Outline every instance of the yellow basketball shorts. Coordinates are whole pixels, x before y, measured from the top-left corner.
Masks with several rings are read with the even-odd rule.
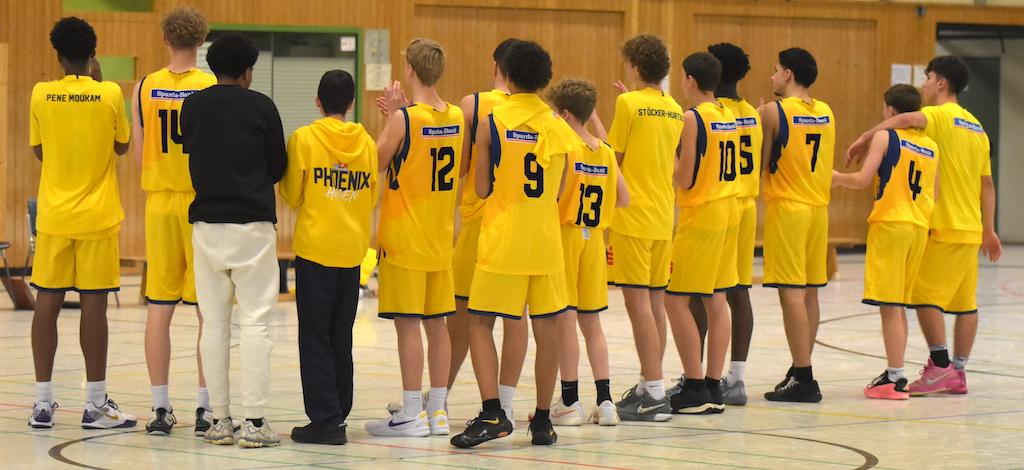
[[[828,206],[814,206],[794,201],[782,199],[769,202],[766,207],[766,214],[764,240],[764,287],[787,287],[791,288],[824,287],[827,283],[827,274],[826,270],[828,243]]]
[[[178,192],[165,191],[147,193],[145,219],[147,274],[145,294],[149,302],[156,304],[176,304],[180,301],[189,304],[197,304],[193,266],[192,225],[188,220],[189,207],[195,196],[195,192]]]
[[[469,298],[473,278],[476,267],[479,236],[482,222],[482,216],[469,220],[464,220],[453,253],[453,271],[455,287],[455,297],[464,300]]]
[[[582,314],[599,312],[608,309],[607,265],[603,229],[595,230],[568,224],[561,227],[562,242],[565,264],[565,275],[569,307]]]
[[[666,288],[669,282],[672,240],[643,239],[621,234],[613,231],[610,235],[608,249],[608,263],[609,283],[622,287],[653,289],[658,290]]]
[[[37,231],[35,258],[31,281],[31,285],[42,292],[64,292],[72,290],[82,293],[103,293],[119,290],[120,263],[118,233],[120,225],[92,234],[84,234],[85,238],[68,238]],[[92,239],[93,234],[100,238]]]
[[[493,273],[476,268],[469,303],[469,311],[474,314],[498,316],[506,318],[521,319],[524,304],[529,307],[529,317],[536,318],[558,315],[568,309],[566,278],[563,272],[541,275],[522,275]]]
[[[748,288],[752,286],[757,219],[757,210],[755,198],[750,197],[736,199],[740,212],[737,239],[737,258],[738,287]]]
[[[733,288],[739,283],[737,269],[737,246],[739,210],[736,198],[724,198],[711,201],[695,207],[681,207],[673,246],[672,273],[666,293],[673,295],[707,296]]]
[[[454,283],[451,269],[429,272],[409,269],[397,266],[382,259],[379,264],[378,278],[379,286],[378,301],[379,317],[391,319],[395,317],[415,317],[426,318],[447,316],[455,313]]]
[[[879,305],[911,306],[912,293],[919,271],[927,242],[927,229],[916,224],[895,222],[883,222],[869,224],[866,254],[863,304]]]
[[[968,314],[977,313],[976,293],[978,276],[978,262],[979,244],[939,242],[930,237],[926,244],[922,261],[911,299],[914,307],[934,307],[950,314]]]

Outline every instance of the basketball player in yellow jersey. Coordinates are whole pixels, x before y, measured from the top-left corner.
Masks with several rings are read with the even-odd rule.
[[[209,27],[202,13],[190,7],[179,7],[162,20],[163,40],[170,53],[170,61],[167,67],[145,77],[136,85],[132,97],[133,129],[136,145],[135,156],[142,169],[142,187],[147,192],[146,215],[147,281],[145,294],[148,301],[145,348],[153,398],[152,413],[146,427],[148,433],[167,435],[177,422],[169,398],[168,384],[171,346],[170,339],[170,323],[177,303],[197,305],[193,272],[192,225],[188,223],[188,208],[195,196],[190,177],[187,152],[184,148],[178,124],[182,101],[193,92],[204,89],[216,83],[216,77],[196,69],[197,48],[205,40]],[[201,436],[212,423],[212,413],[197,343],[197,358],[199,373],[199,405],[196,410],[195,433]],[[202,317],[197,307],[201,333]]]
[[[475,171],[479,160],[475,156],[486,152],[474,148],[477,129],[487,124],[492,108],[507,101],[509,96],[504,57],[508,50],[517,40],[507,39],[498,45],[493,53],[493,90],[468,95],[461,100],[460,108],[464,110],[466,135],[464,140],[462,166],[459,175],[465,177],[461,185],[461,198],[460,211],[462,223],[454,251],[453,262],[456,314],[446,318],[452,346],[452,355],[448,381],[448,387],[450,391],[469,349],[468,314],[468,301],[477,259],[477,248],[484,201],[477,196],[475,189]],[[507,416],[514,423],[512,412],[512,403],[524,360],[517,352],[525,353],[528,340],[528,323],[505,318],[503,322],[503,333],[499,388],[500,399]]]
[[[847,162],[862,158],[872,133],[880,129],[919,127],[937,143],[942,156],[939,161],[941,197],[936,201],[929,227],[929,238],[911,302],[917,307],[917,315],[930,350],[930,357],[920,379],[908,385],[911,396],[944,391],[956,394],[967,394],[965,366],[974,343],[978,325],[976,296],[978,259],[978,249],[994,263],[1000,258],[1002,247],[994,228],[996,194],[991,175],[990,142],[982,126],[972,114],[958,104],[957,95],[968,85],[970,73],[966,63],[957,56],[934,57],[926,69],[927,78],[922,87],[923,101],[928,104],[919,112],[903,113],[888,119],[860,137],[847,151]],[[955,315],[953,361],[949,358],[943,312]]]
[[[664,307],[664,288],[668,285],[673,218],[674,193],[672,186],[673,161],[683,125],[681,107],[662,89],[661,80],[669,74],[670,64],[667,48],[658,37],[642,34],[626,42],[621,49],[628,77],[641,83],[641,91],[623,93],[617,97],[615,115],[608,136],[608,142],[614,149],[631,197],[631,205],[619,211],[612,224],[608,250],[610,259],[609,281],[621,287],[632,327],[641,370],[639,383],[616,404],[621,419],[629,421],[664,420],[670,418],[661,367],[667,336]]]
[[[106,314],[108,293],[119,289],[119,255],[118,234],[123,217],[117,183],[115,154],[122,155],[128,150],[130,134],[120,87],[113,82],[103,82],[95,54],[97,39],[92,27],[80,18],[66,17],[57,22],[49,34],[65,77],[59,80],[37,83],[32,91],[30,110],[30,145],[42,165],[39,183],[36,256],[31,285],[38,290],[31,332],[36,382],[36,400],[28,424],[35,428],[52,428],[57,404],[54,399],[51,380],[58,339],[57,322],[67,290],[79,291],[81,303],[80,343],[85,361],[87,398],[81,423],[86,429],[134,427],[136,418],[121,411],[107,395],[105,383],[108,329]]]
[[[436,85],[444,70],[446,54],[434,40],[420,38],[411,41],[405,51],[405,76],[412,89],[413,104],[402,108],[403,95],[399,83],[393,81],[387,89],[390,116],[378,142],[379,171],[387,171],[378,234],[380,246],[379,284],[379,317],[393,319],[398,335],[398,348],[403,380],[403,408],[388,418],[368,422],[365,429],[373,435],[419,437],[450,432],[445,406],[451,350],[444,317],[455,312],[452,272],[452,245],[457,182],[464,135],[462,110],[442,100],[437,94]],[[424,361],[420,324],[426,332],[428,344],[427,358],[431,387],[425,414],[421,391]]]
[[[833,113],[827,104],[809,97],[808,90],[817,77],[817,66],[812,54],[800,48],[792,48],[779,53],[779,61],[771,78],[773,91],[781,100],[767,104],[762,111],[764,138],[763,148],[764,192],[767,203],[764,242],[764,286],[778,288],[785,329],[793,361],[793,365],[784,381],[764,396],[771,401],[817,402],[821,400],[820,390],[811,370],[811,355],[819,321],[818,288],[827,284],[826,264],[828,232],[828,207],[832,175],[835,131]]]
[[[478,165],[475,186],[478,196],[486,200],[479,241],[478,260],[470,295],[470,344],[474,369],[483,402],[482,411],[463,433],[452,437],[451,444],[457,447],[472,447],[488,440],[506,436],[512,432],[512,424],[501,407],[498,393],[498,362],[492,333],[495,316],[516,318],[522,315],[524,305],[528,305],[537,347],[536,373],[537,407],[530,425],[533,445],[553,444],[557,437],[550,422],[549,408],[558,367],[558,315],[567,309],[566,287],[559,228],[557,199],[564,176],[566,154],[577,144],[578,139],[566,123],[555,115],[535,93],[547,85],[552,75],[550,55],[535,43],[521,40],[514,44],[505,57],[509,89],[512,94],[507,103],[493,108],[488,124],[477,131],[478,148],[488,148],[488,153],[479,155],[487,165]]]
[[[878,130],[872,138],[869,152],[862,168],[856,173],[833,173],[833,185],[861,189],[874,182],[876,196],[873,209],[868,219],[869,226],[863,303],[880,307],[882,322],[882,330],[889,367],[863,390],[866,397],[881,399],[909,399],[904,363],[907,334],[906,306],[911,306],[911,297],[926,244],[928,225],[936,199],[939,153],[936,143],[919,129]],[[884,119],[895,115],[920,110],[921,94],[910,84],[892,86],[885,94]]]
[[[682,85],[687,100],[696,106],[684,112],[684,125],[674,177],[678,192],[676,199],[680,212],[672,250],[673,271],[667,291],[666,308],[685,375],[680,391],[670,398],[672,412],[688,414],[724,412],[720,384],[731,328],[725,291],[736,287],[739,281],[736,260],[739,211],[736,198],[739,193],[737,156],[739,144],[735,115],[715,99],[714,92],[721,75],[721,63],[708,51],[690,54],[683,62],[684,79]],[[707,372],[701,368],[702,348],[700,334],[689,306],[692,297],[700,297],[708,314]]]
[[[620,419],[610,393],[610,375],[607,343],[598,314],[608,307],[607,282],[607,265],[603,230],[610,225],[615,209],[628,206],[629,196],[612,148],[585,129],[596,107],[597,93],[593,82],[580,79],[563,79],[546,93],[552,106],[582,140],[568,155],[564,194],[559,199],[562,242],[570,310],[559,316],[562,341],[560,353],[561,397],[552,404],[551,419],[555,425],[581,425],[585,418],[578,391],[579,345],[576,325],[577,321],[584,337],[597,391],[597,401],[587,421],[603,425],[616,425]]]

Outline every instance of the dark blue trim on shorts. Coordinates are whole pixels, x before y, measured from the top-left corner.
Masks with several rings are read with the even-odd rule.
[[[83,294],[94,294],[116,292],[120,290],[120,287],[116,287],[107,289],[81,289],[73,287],[59,288],[48,288],[39,286],[34,283],[30,282],[30,286],[41,292],[54,293],[65,293],[69,291],[74,291]]]
[[[954,315],[958,315],[977,314],[979,310],[975,309],[970,311],[966,311],[956,312],[948,311],[936,305],[930,304],[916,304],[914,305],[906,305],[907,308],[915,309],[924,308],[932,308],[940,310],[942,313]]]
[[[541,318],[552,317],[563,313],[569,310],[571,308],[567,306],[555,312],[536,315],[530,314],[530,318]]]
[[[468,301],[469,299],[469,297],[467,296],[463,296],[455,295],[455,299],[460,300],[464,300]]]
[[[160,305],[177,305],[181,300],[182,299],[172,301],[156,300],[146,297],[147,302],[151,304]]]
[[[914,307],[905,303],[885,302],[872,299],[864,298],[861,302],[868,305],[877,306],[893,306],[909,308],[913,308]]]
[[[702,297],[710,297],[714,294],[701,293],[680,292],[668,290],[666,288],[666,294],[676,296]]]
[[[476,310],[474,309],[468,309],[468,312],[472,314],[490,316],[495,316],[509,319],[518,320],[522,319],[522,315],[511,315],[497,312]]]
[[[378,313],[378,317],[386,319],[392,320],[397,317],[427,319],[444,317],[452,315],[456,313],[455,311],[448,311],[450,312],[445,312],[431,315],[421,314],[397,313],[385,312]]]
[[[753,286],[752,285],[748,284],[738,284],[732,289],[749,289]]]
[[[738,284],[733,286],[725,288],[718,288],[714,289],[714,293],[727,292],[738,288],[741,286]]]
[[[828,283],[820,284],[814,284],[798,285],[778,283],[762,283],[763,287],[770,288],[795,288],[799,289],[812,288],[818,288],[825,287]]]
[[[646,285],[628,284],[621,283],[617,283],[609,281],[607,284],[610,286],[613,286],[623,288],[632,288],[652,290],[666,290],[667,286],[654,287]]]
[[[198,306],[198,303],[196,302],[192,302],[183,300],[182,302],[184,305],[197,306]]]
[[[668,285],[667,284],[663,286],[654,286],[647,288],[650,290],[658,291],[659,290],[667,290]]]
[[[578,314],[596,314],[608,309],[608,306],[605,306],[598,309],[590,310],[580,310],[574,307],[568,307],[570,308],[577,311]]]

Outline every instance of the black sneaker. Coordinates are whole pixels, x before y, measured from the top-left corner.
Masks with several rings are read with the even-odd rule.
[[[770,401],[789,402],[801,402],[816,403],[822,401],[822,396],[817,381],[813,380],[808,383],[803,383],[799,382],[793,377],[789,377],[787,383],[777,391],[765,393],[765,398]]]
[[[535,418],[530,423],[528,433],[532,435],[532,445],[553,445],[557,440],[557,435],[554,430],[552,423],[549,419],[540,420]]]
[[[774,391],[778,391],[784,387],[785,387],[789,380],[794,374],[794,368],[792,365],[788,370],[783,380],[774,387]]]
[[[707,414],[712,412],[711,410],[715,407],[710,390],[705,388],[699,391],[700,392],[688,389],[683,389],[671,398],[671,405],[672,413],[679,414]]]
[[[343,445],[348,442],[346,432],[347,425],[343,422],[339,420],[334,420],[318,425],[311,423],[302,427],[293,427],[291,437],[294,442],[303,443],[334,445]]]
[[[177,422],[173,412],[163,408],[157,408],[152,410],[151,415],[146,425],[146,433],[154,435],[169,435],[173,427]]]
[[[712,407],[709,411],[712,413],[723,413],[725,410],[725,406],[723,398],[723,391],[719,388],[708,388],[711,395],[712,401]]]
[[[194,435],[199,436],[204,436],[206,431],[213,425],[213,416],[212,411],[200,407],[196,409],[196,413]]]
[[[450,442],[453,446],[461,448],[467,448],[475,446],[487,441],[509,435],[513,429],[512,423],[506,417],[503,410],[490,412],[482,411],[477,418],[468,422],[468,427],[464,432],[453,437]]]

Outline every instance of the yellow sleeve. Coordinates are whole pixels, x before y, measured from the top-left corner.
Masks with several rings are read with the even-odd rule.
[[[113,106],[114,110],[115,126],[115,133],[114,138],[116,142],[123,143],[129,142],[131,134],[131,128],[127,120],[126,105],[120,86],[115,84],[111,83],[115,89]]]
[[[924,130],[927,135],[934,136],[942,130],[940,128],[942,120],[942,110],[940,106],[926,106],[921,108],[921,112],[926,118],[927,124]]]
[[[41,105],[39,97],[42,93],[40,90],[40,84],[37,84],[33,89],[30,105],[30,146],[37,146],[42,144],[41,137],[40,124],[36,113],[37,107]]]
[[[309,153],[304,151],[304,147],[301,142],[301,129],[292,134],[288,141],[287,146],[288,164],[286,167],[285,173],[279,184],[279,191],[283,199],[288,206],[294,208],[298,208],[303,202],[304,188],[306,180],[306,167],[305,156]]]
[[[371,201],[378,201],[379,190],[378,179],[379,174],[374,166],[379,159],[376,145],[373,140],[368,138],[368,150],[370,157],[371,166],[370,175],[370,185]]]
[[[614,117],[608,133],[607,140],[608,144],[618,153],[625,153],[625,150],[631,123],[633,117],[625,98],[625,94],[620,94],[616,99],[616,108]]]

